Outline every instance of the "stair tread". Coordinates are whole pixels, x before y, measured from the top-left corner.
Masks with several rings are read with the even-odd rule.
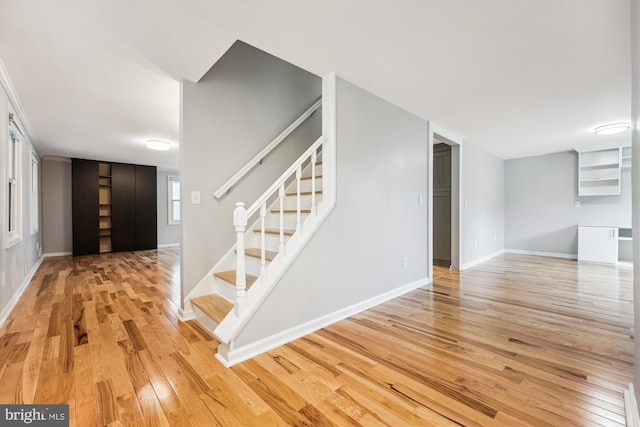
[[[234,304],[221,296],[217,294],[211,294],[191,299],[191,304],[194,305],[219,324],[233,308]]]
[[[313,178],[310,176],[306,177],[301,177],[301,180],[310,180]],[[321,179],[324,177],[321,175],[316,175],[315,179]]]
[[[286,214],[292,214],[297,213],[297,210],[295,209],[285,209],[283,212]],[[307,213],[305,214],[311,213],[311,210],[309,209],[301,209],[300,213]],[[282,212],[278,209],[274,210],[269,211],[272,213],[278,213]]]
[[[214,273],[214,277],[218,278],[234,285],[236,285],[236,270],[230,270],[228,271]],[[247,273],[245,276],[246,284],[246,289],[249,289],[253,283],[257,280],[257,277]]]
[[[266,229],[265,232],[267,234],[272,234],[279,235],[280,233],[279,229]],[[289,230],[285,229],[283,233],[284,235],[291,236],[295,233],[295,230]],[[254,233],[261,233],[262,229],[254,229]]]
[[[305,192],[301,192],[300,195],[311,195],[312,193],[311,191],[307,191]],[[289,193],[286,193],[287,196],[296,196],[297,194],[297,192],[293,192]],[[316,190],[316,195],[321,194],[322,194],[322,190]]]
[[[259,248],[246,248],[245,251],[245,255],[248,256],[255,258],[261,259],[261,249]],[[267,261],[271,261],[276,257],[277,253],[278,252],[265,250],[265,260]]]

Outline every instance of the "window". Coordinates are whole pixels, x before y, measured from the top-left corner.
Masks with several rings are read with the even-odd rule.
[[[30,208],[31,212],[30,216],[31,222],[31,234],[35,234],[39,229],[39,159],[35,151],[32,146],[31,151],[31,180],[30,203]]]
[[[22,149],[20,137],[20,132],[13,120],[13,114],[9,114],[9,122],[7,164],[7,219],[7,248],[12,246],[22,240],[21,219],[22,214],[21,167]]]
[[[179,176],[168,176],[168,224],[180,224],[180,180]]]

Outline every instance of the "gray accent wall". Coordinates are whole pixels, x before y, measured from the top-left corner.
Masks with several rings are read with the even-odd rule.
[[[181,86],[181,137],[182,231],[182,299],[207,274],[215,264],[235,243],[235,232],[232,222],[232,211],[236,202],[253,203],[321,134],[321,114],[319,110],[294,132],[226,196],[217,201],[213,196],[215,191],[316,101],[321,96],[321,78],[241,42],[236,42],[198,83],[184,81]],[[201,204],[191,204],[191,192],[200,192]]]
[[[504,193],[505,169],[503,160],[465,141],[462,146],[461,164],[462,172],[462,204],[460,208],[462,213],[462,227],[460,231],[462,251],[461,265],[464,270],[470,264],[494,254],[504,249],[505,211],[505,197]]]
[[[42,182],[43,234],[43,251],[45,255],[52,254],[58,255],[71,254],[73,249],[72,232],[72,177],[71,160],[67,158],[45,157],[42,161]]]
[[[180,176],[179,171],[159,170],[157,172],[157,221],[158,247],[180,244],[181,236],[181,224],[169,224],[168,219],[169,204],[168,197],[168,176]]]
[[[342,310],[415,282],[427,283],[427,204],[419,205],[417,197],[422,196],[426,200],[428,177],[428,125],[425,121],[342,79],[337,79],[337,196],[335,208],[237,339],[238,347],[295,327],[324,318]],[[403,257],[407,257],[407,268],[403,269]]]
[[[506,235],[505,249],[561,254],[576,257],[578,246],[578,224],[584,224],[610,226],[631,226],[631,172],[629,168],[622,168],[621,196],[598,196],[578,197],[578,152],[564,152],[553,154],[509,160],[505,161]],[[582,207],[575,207],[575,202],[579,202]]]
[[[0,284],[0,327],[8,314],[11,304],[15,302],[26,285],[30,275],[41,260],[42,230],[42,223],[40,214],[39,230],[32,234],[30,217],[31,199],[30,193],[31,165],[31,150],[32,144],[27,134],[22,137],[22,169],[21,173],[22,181],[21,189],[22,197],[22,212],[21,216],[22,240],[7,249],[7,241],[8,220],[7,211],[7,168],[8,120],[10,102],[9,97],[2,86],[0,86],[0,156],[0,197],[2,209],[0,209],[0,282],[4,277],[4,282]],[[42,191],[39,191],[40,198],[38,206],[42,206]],[[38,183],[40,190],[42,185]]]

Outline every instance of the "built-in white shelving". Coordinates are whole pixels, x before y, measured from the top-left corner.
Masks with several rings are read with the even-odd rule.
[[[622,157],[622,148],[611,148],[594,151],[585,151],[579,152],[579,196],[595,196],[616,195],[620,195],[620,185]]]
[[[622,159],[621,165],[623,168],[627,168],[631,167],[632,149],[629,145],[628,147],[623,147],[622,150],[621,161]]]

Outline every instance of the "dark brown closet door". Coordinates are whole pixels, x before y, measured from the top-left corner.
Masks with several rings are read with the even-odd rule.
[[[72,159],[72,224],[73,256],[93,254],[99,253],[99,167],[97,161],[77,159]]]
[[[157,248],[157,187],[156,182],[157,176],[156,167],[135,165],[135,207],[136,213],[135,217],[136,223],[135,229],[136,237],[136,249],[153,249]]]
[[[112,206],[112,244],[114,252],[131,251],[136,249],[136,236],[135,232],[136,222],[136,205],[135,198],[136,166],[128,164],[112,163],[112,198],[111,202]]]

